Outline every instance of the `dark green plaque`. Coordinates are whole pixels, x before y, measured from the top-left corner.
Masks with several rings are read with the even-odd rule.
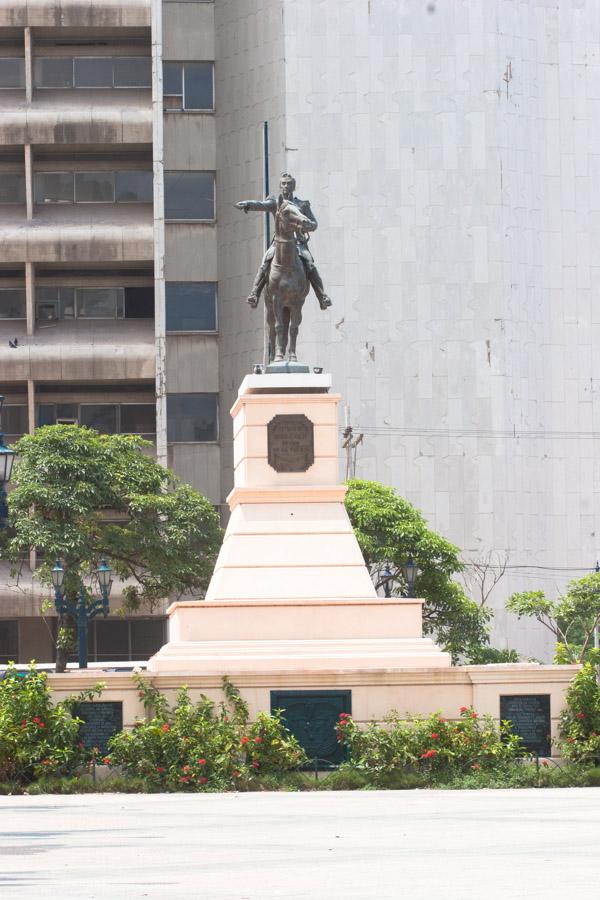
[[[123,702],[81,702],[75,707],[74,714],[84,722],[80,727],[80,738],[83,742],[86,749],[98,748],[100,754],[106,754],[108,750],[108,740],[116,733],[122,730],[123,724]]]
[[[500,696],[500,719],[511,723],[513,733],[521,738],[524,746],[528,751],[536,753],[540,756],[551,756],[551,719],[550,694],[524,694],[522,695],[506,695]]]
[[[271,710],[284,709],[283,720],[287,728],[297,739],[310,759],[318,758],[319,762],[333,765],[341,763],[344,759],[344,749],[337,740],[335,728],[341,712],[351,713],[351,691],[271,691]]]
[[[306,472],[314,462],[314,429],[313,424],[305,415],[299,414],[277,415],[267,425],[268,449],[268,461],[271,467],[280,473],[291,472]]]

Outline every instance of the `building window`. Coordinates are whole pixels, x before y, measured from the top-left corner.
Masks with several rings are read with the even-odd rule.
[[[26,319],[26,309],[25,288],[0,288],[0,319]]]
[[[35,60],[34,77],[36,88],[151,88],[151,59],[146,57],[40,57]]]
[[[96,662],[121,661],[126,660],[141,661],[146,660],[160,649],[165,642],[165,620],[162,616],[153,618],[124,620],[120,619],[97,619],[90,622],[88,644],[90,660]]]
[[[37,172],[34,176],[34,203],[42,205],[72,203],[152,203],[153,175],[152,170],[126,170],[117,172],[109,171],[83,172]]]
[[[18,620],[0,620],[0,664],[7,664],[12,661],[18,662]]]
[[[0,172],[0,204],[18,204],[20,205],[25,203],[25,179],[24,174],[5,172]]]
[[[167,394],[167,437],[169,443],[194,442],[215,442],[218,438],[218,415],[217,394],[211,393],[188,393],[184,394]]]
[[[206,111],[214,111],[214,64],[210,62],[164,62],[163,67],[163,94],[165,110]]]
[[[146,287],[96,287],[82,288],[60,287],[38,287],[36,291],[36,316],[39,321],[53,321],[78,318],[86,319],[111,318],[154,318],[154,287]]]
[[[215,332],[217,328],[216,283],[212,282],[167,282],[166,287],[166,330],[172,332]]]
[[[137,434],[150,440],[154,439],[156,431],[156,408],[154,403],[126,403],[122,404],[106,403],[72,403],[68,404],[39,404],[37,411],[37,427],[58,424],[77,424],[88,427],[105,434]]]
[[[172,220],[214,220],[215,214],[215,172],[202,172],[185,171],[181,172],[165,172],[165,218]]]
[[[16,89],[24,88],[25,84],[25,70],[23,58],[5,58],[0,58],[0,89]]]
[[[2,426],[5,437],[6,443],[13,443],[28,431],[28,409],[26,405],[4,405],[2,412]]]
[[[153,203],[153,175],[152,171],[126,170],[116,172],[116,202],[132,203],[134,202]]]

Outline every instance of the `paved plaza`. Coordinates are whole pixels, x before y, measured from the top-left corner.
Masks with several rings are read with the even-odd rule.
[[[391,792],[129,796],[121,795],[1,797],[0,895],[3,900],[83,899],[189,898],[207,900],[254,900],[312,898],[439,900],[555,900],[597,900],[600,856],[600,789],[459,792],[423,791]]]

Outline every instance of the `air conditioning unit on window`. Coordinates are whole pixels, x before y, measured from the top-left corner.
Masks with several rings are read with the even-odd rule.
[[[55,424],[60,425],[79,425],[78,420],[74,418],[67,418],[63,417],[59,418],[57,416]]]
[[[51,322],[58,321],[59,317],[59,312],[58,301],[46,301],[37,303],[37,320],[40,322]]]

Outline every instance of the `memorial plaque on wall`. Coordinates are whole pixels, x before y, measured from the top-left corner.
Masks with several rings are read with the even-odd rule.
[[[268,441],[268,462],[275,471],[282,473],[307,471],[314,462],[314,430],[313,423],[305,416],[299,414],[277,415],[267,425]]]
[[[508,695],[500,696],[500,719],[504,721],[510,721],[513,733],[521,738],[526,749],[541,756],[551,756],[551,723],[550,694],[528,695],[523,695]]]
[[[98,748],[100,754],[106,754],[108,750],[108,740],[116,733],[122,730],[123,724],[123,702],[83,702],[76,705],[74,715],[83,720],[83,724],[80,727],[80,738],[83,742],[86,749]]]
[[[344,747],[337,740],[336,726],[341,712],[351,713],[351,690],[297,690],[271,691],[271,711],[283,710],[282,718],[283,722],[305,751],[310,760],[318,759],[319,768],[326,768],[330,765],[337,765],[344,761],[345,755]],[[313,768],[312,762],[306,768]]]

